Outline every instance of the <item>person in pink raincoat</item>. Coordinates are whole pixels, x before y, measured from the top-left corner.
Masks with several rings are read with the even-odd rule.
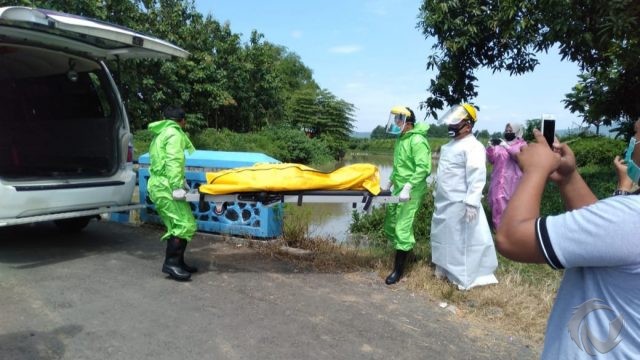
[[[504,135],[504,139],[494,139],[490,141],[486,149],[487,159],[493,165],[488,196],[488,202],[492,212],[492,222],[494,230],[498,228],[503,213],[522,176],[522,172],[518,165],[516,157],[523,147],[527,145],[523,138],[523,125],[515,123],[506,123]]]

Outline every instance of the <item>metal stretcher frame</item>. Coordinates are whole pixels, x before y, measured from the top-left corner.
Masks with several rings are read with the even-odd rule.
[[[309,191],[266,192],[252,192],[217,195],[206,194],[197,192],[188,192],[186,200],[192,202],[198,202],[202,204],[206,202],[211,202],[219,204],[226,202],[260,203],[266,206],[273,205],[280,203],[297,203],[298,207],[305,203],[352,203],[355,209],[359,203],[363,205],[363,210],[368,211],[372,204],[399,203],[399,197],[392,195],[390,191],[381,191],[378,195],[374,195],[365,190],[313,190]]]

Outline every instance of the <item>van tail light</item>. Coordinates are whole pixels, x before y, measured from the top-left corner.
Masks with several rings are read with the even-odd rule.
[[[128,145],[127,158],[127,163],[132,163],[133,161],[133,152],[134,150],[132,144],[130,144]]]

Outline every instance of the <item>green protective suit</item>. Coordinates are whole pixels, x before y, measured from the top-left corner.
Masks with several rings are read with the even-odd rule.
[[[149,151],[150,157],[150,176],[147,186],[149,196],[168,231],[163,235],[162,240],[166,240],[174,236],[187,241],[191,240],[197,228],[195,220],[188,202],[181,200],[174,200],[172,196],[173,190],[184,188],[185,178],[185,149],[191,153],[195,150],[191,142],[178,123],[172,120],[162,120],[149,124],[148,128],[155,136],[151,143]]]
[[[426,137],[429,125],[422,123],[416,123],[413,129],[401,135],[396,142],[394,149],[393,169],[390,178],[393,188],[393,195],[398,196],[406,183],[410,183],[412,187],[410,194],[410,200],[394,204],[387,204],[384,226],[385,236],[393,242],[395,250],[409,251],[413,249],[415,242],[413,227],[415,216],[423,200],[427,187],[426,178],[431,174],[431,150]]]

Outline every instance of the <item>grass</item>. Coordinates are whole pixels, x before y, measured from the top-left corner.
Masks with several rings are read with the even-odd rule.
[[[436,279],[430,259],[430,250],[426,241],[419,241],[414,250],[417,258],[408,265],[401,284],[411,291],[437,303],[445,302],[456,307],[458,317],[494,328],[510,336],[518,337],[535,347],[540,347],[542,343],[547,319],[561,278],[563,273],[551,270],[547,265],[517,263],[500,256],[497,274],[500,284],[471,289],[470,291],[460,291],[448,281]],[[272,256],[295,262],[299,265],[310,267],[316,271],[329,272],[373,271],[378,274],[382,283],[391,270],[393,263],[393,250],[388,247],[361,247],[350,244],[337,243],[331,239],[308,237],[309,214],[301,207],[285,208],[285,226],[283,239],[261,249]],[[312,256],[298,257],[281,250],[283,245],[308,250]]]

